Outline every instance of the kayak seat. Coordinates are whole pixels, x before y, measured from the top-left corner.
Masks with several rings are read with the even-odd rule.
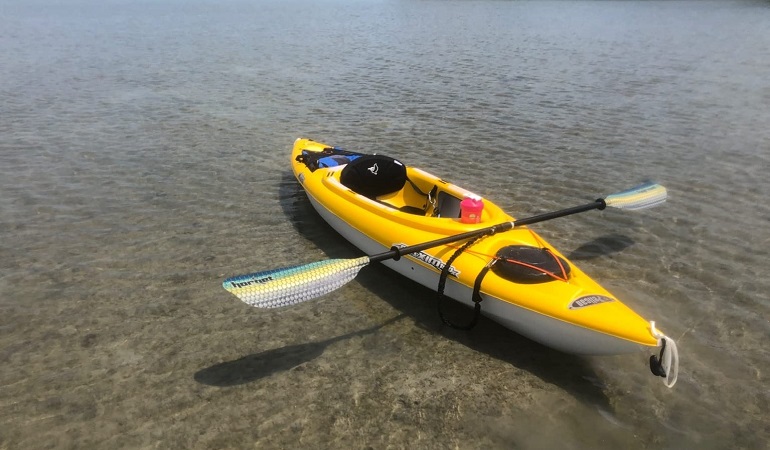
[[[406,205],[408,206],[403,206],[398,208],[400,211],[412,214],[420,215],[424,215],[426,211],[422,208]]]
[[[406,166],[396,159],[381,155],[365,155],[350,161],[342,170],[340,174],[340,183],[355,192],[387,206],[410,214],[425,215],[427,204],[422,207],[409,205],[397,206],[377,198],[397,193],[403,189],[408,182],[417,193],[424,197],[428,197],[428,194],[423,193],[407,176]]]
[[[401,190],[406,182],[406,167],[396,159],[380,155],[364,155],[350,162],[344,167],[340,174],[340,183],[357,193],[372,199]]]

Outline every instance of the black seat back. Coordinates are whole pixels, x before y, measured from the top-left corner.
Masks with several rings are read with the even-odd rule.
[[[407,179],[405,166],[400,162],[390,157],[379,155],[366,155],[358,158],[347,164],[340,174],[340,180],[342,184],[357,193],[373,199],[379,196],[395,192],[402,189]]]

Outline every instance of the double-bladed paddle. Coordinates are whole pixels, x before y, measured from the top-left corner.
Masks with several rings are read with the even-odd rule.
[[[664,202],[667,197],[667,191],[663,186],[649,182],[628,190],[610,195],[605,198],[586,204],[491,226],[406,247],[394,248],[379,254],[350,259],[332,259],[301,265],[237,276],[226,279],[223,283],[224,288],[249,305],[262,308],[274,308],[288,306],[307,301],[331,292],[343,286],[354,279],[360,269],[371,263],[392,259],[398,260],[402,256],[438,246],[480,236],[509,230],[515,227],[532,224],[595,209],[603,210],[607,206],[621,209],[636,210],[652,207]]]

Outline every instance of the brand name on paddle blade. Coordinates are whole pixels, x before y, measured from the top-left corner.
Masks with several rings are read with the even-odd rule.
[[[569,309],[578,309],[602,303],[615,301],[613,298],[601,295],[588,295],[576,299],[570,304]]]
[[[232,281],[230,282],[233,288],[241,288],[252,285],[257,284],[263,284],[273,280],[273,276],[268,276],[263,278],[257,279],[251,279],[244,281],[239,282],[237,281]]]
[[[443,270],[446,264],[444,261],[421,251],[419,252],[415,252],[408,255],[441,271]],[[460,271],[455,268],[454,266],[450,266],[448,274],[456,278],[460,276]],[[404,248],[408,245],[401,243],[397,244],[394,244],[394,246],[400,248]]]

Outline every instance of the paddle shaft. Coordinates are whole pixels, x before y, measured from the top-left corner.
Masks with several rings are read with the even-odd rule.
[[[637,210],[655,206],[665,201],[667,196],[666,189],[662,186],[649,182],[634,188],[599,199],[591,203],[503,223],[423,243],[401,248],[394,246],[388,251],[375,255],[345,260],[337,259],[232,277],[223,282],[223,287],[251,306],[270,308],[293,305],[327,294],[354,279],[360,269],[372,262],[380,262],[390,259],[399,260],[401,256],[415,253],[430,248],[458,241],[480,237],[486,235],[509,230],[517,226],[527,225],[595,209],[601,210],[608,206],[621,209]]]
[[[542,214],[509,222],[502,223],[495,225],[419,244],[400,248],[394,247],[387,251],[376,255],[370,256],[370,262],[379,262],[391,259],[399,260],[401,256],[417,252],[438,246],[471,238],[486,234],[494,234],[498,232],[510,230],[515,227],[537,223],[548,220],[575,214],[595,209],[603,210],[606,206],[604,199],[599,199],[591,203]]]

